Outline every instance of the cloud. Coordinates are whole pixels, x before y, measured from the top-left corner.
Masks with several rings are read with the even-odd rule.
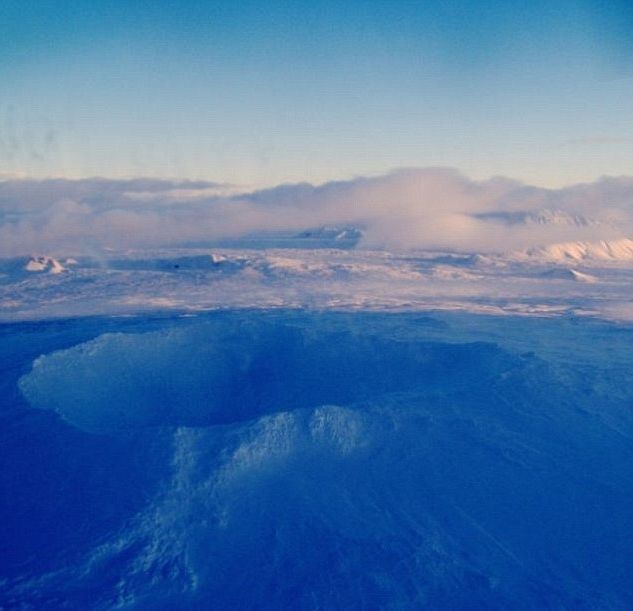
[[[361,246],[376,248],[423,248],[492,251],[578,239],[603,239],[631,234],[633,211],[633,177],[609,178],[556,190],[538,188],[500,177],[482,181],[473,181],[452,168],[400,169],[382,176],[358,178],[315,186],[308,184],[281,185],[270,189],[246,192],[227,184],[146,179],[112,180],[99,178],[80,180],[48,180],[6,179],[0,182],[0,256],[14,256],[39,252],[69,254],[109,247],[119,248],[175,245],[237,237],[255,232],[296,231],[323,225],[355,225],[366,232]]]

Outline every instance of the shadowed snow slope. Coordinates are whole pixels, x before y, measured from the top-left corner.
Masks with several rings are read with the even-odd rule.
[[[0,541],[9,553],[0,557],[0,605],[7,608],[132,609],[569,609],[624,609],[633,606],[629,536],[633,511],[631,327],[589,320],[506,318],[465,315],[368,314],[242,311],[189,318],[88,319],[0,326],[2,360],[13,365],[3,373],[2,449],[14,468],[0,472]]]

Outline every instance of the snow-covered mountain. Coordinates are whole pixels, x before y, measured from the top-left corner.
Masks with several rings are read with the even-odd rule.
[[[633,240],[628,238],[622,238],[615,240],[603,240],[592,242],[584,241],[566,242],[531,248],[515,253],[513,257],[524,260],[535,260],[561,263],[576,262],[628,262],[633,261]]]

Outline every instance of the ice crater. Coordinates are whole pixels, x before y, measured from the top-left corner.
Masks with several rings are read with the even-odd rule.
[[[350,331],[307,329],[281,323],[243,322],[219,324],[206,323],[145,333],[108,333],[87,342],[42,356],[35,360],[31,372],[22,377],[19,383],[22,392],[32,407],[53,410],[79,429],[95,432],[124,430],[152,426],[207,426],[248,420],[269,413],[329,404],[346,405],[380,395],[397,392],[438,393],[485,385],[521,363],[521,359],[487,343],[452,344],[418,340],[398,340]]]

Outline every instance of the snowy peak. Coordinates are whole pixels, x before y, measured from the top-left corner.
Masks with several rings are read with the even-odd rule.
[[[52,274],[58,274],[68,270],[56,259],[49,256],[32,256],[26,265],[24,269],[29,272],[46,272]]]

